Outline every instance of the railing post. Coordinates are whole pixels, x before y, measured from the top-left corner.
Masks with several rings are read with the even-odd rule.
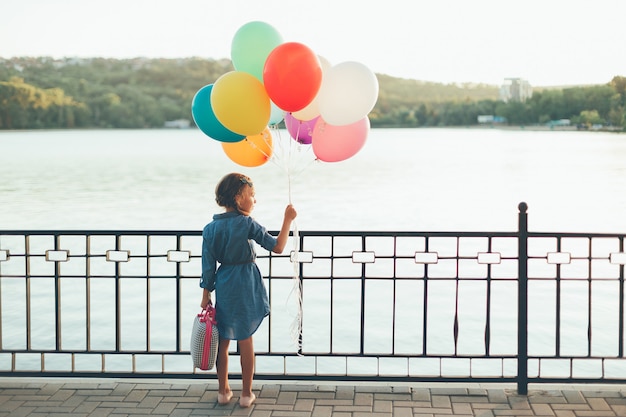
[[[527,275],[528,271],[528,235],[527,212],[528,207],[525,202],[521,202],[518,207],[519,211],[518,230],[518,347],[517,360],[518,364],[517,379],[517,390],[519,395],[527,395],[528,391],[528,301]]]

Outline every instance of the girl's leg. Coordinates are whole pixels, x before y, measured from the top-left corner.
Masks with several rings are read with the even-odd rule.
[[[238,341],[238,345],[240,353],[240,359],[242,371],[242,391],[240,401],[240,406],[245,407],[249,407],[254,401],[256,397],[252,392],[252,383],[254,374],[255,358],[253,343],[253,337],[246,338],[248,339]]]
[[[218,390],[218,404],[227,404],[232,397],[232,392],[229,385],[228,374],[228,367],[229,353],[228,353],[230,341],[229,339],[219,339],[218,353],[216,363],[219,387]]]

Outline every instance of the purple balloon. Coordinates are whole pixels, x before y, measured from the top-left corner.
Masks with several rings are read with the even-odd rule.
[[[298,142],[302,144],[312,144],[312,137],[315,125],[320,117],[319,115],[313,119],[306,121],[302,121],[297,119],[293,116],[291,112],[286,112],[284,118],[285,124],[288,131],[291,137]]]

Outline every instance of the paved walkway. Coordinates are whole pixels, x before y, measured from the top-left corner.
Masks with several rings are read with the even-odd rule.
[[[134,416],[240,416],[263,417],[416,417],[469,416],[477,417],[508,416],[597,417],[626,416],[626,386],[530,386],[528,397],[516,395],[515,386],[474,384],[428,384],[392,385],[365,383],[354,384],[286,383],[255,381],[256,404],[246,409],[240,408],[238,402],[237,381],[233,381],[234,397],[228,406],[217,406],[216,381],[179,380],[45,379],[0,378],[0,416],[27,416],[31,417],[56,416],[109,416],[113,417]]]

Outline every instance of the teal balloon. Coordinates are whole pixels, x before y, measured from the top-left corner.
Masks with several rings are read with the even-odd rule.
[[[239,142],[246,137],[231,131],[224,126],[217,118],[211,106],[210,98],[213,84],[209,84],[199,89],[193,98],[191,108],[193,120],[199,129],[208,136],[216,140],[223,142]]]
[[[238,29],[233,38],[231,44],[231,60],[236,70],[246,72],[254,76],[263,83],[263,72],[266,59],[275,47],[283,43],[283,39],[280,33],[272,26],[266,22],[258,21],[253,21],[245,24]]]
[[[279,123],[284,119],[285,113],[282,109],[280,109],[277,105],[270,101],[270,118],[268,124],[269,126],[275,125]]]

